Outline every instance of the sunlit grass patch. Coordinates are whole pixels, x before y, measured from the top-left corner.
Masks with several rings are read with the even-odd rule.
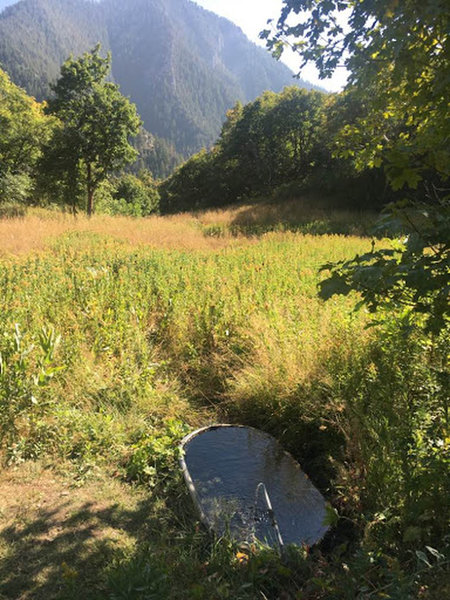
[[[68,234],[76,235],[93,234],[124,242],[133,246],[148,246],[154,248],[200,251],[220,250],[226,247],[250,243],[248,237],[260,236],[271,231],[294,231],[319,235],[331,233],[350,235],[367,234],[373,223],[375,216],[361,211],[345,211],[322,208],[316,199],[312,204],[309,198],[275,204],[265,203],[166,216],[152,216],[144,219],[117,216],[95,215],[90,219],[81,214],[76,217],[70,214],[40,209],[29,210],[28,214],[6,219],[0,218],[0,256],[39,252],[50,248],[59,237]]]
[[[89,219],[82,214],[74,218],[71,214],[54,213],[47,211],[34,210],[22,218],[0,219],[0,255],[21,254],[48,249],[57,238],[65,234],[95,234],[109,237],[136,246],[148,246],[156,248],[175,248],[183,250],[210,250],[219,249],[235,241],[230,235],[228,240],[217,240],[204,236],[194,216],[179,216],[161,217],[155,216],[143,219],[116,216],[96,215]]]
[[[24,347],[33,345],[43,326],[62,339],[53,363],[60,369],[46,393],[57,407],[39,428],[45,433],[45,423],[54,423],[55,414],[65,415],[60,406],[87,412],[102,412],[123,415],[137,425],[138,421],[189,414],[193,423],[202,404],[246,395],[250,385],[255,392],[269,382],[275,394],[287,396],[299,381],[307,381],[320,369],[324,356],[347,327],[353,301],[341,300],[325,305],[316,296],[320,267],[325,261],[343,258],[363,249],[366,242],[356,237],[269,233],[253,244],[231,245],[222,249],[189,251],[133,247],[113,237],[90,231],[70,231],[54,239],[48,252],[6,259],[0,264],[1,305],[4,336],[12,336],[16,323],[24,335]],[[188,409],[187,397],[198,402],[196,411]],[[77,439],[75,433],[69,428],[66,439]],[[79,421],[72,415],[73,424]]]

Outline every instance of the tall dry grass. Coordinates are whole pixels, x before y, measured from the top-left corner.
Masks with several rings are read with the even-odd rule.
[[[83,215],[75,217],[69,214],[33,208],[26,216],[0,220],[0,256],[23,254],[42,251],[52,246],[57,238],[68,233],[88,233],[106,236],[122,241],[133,246],[146,246],[154,248],[196,251],[220,250],[227,247],[251,243],[255,236],[271,231],[297,231],[305,233],[337,233],[355,235],[366,234],[374,216],[366,213],[330,210],[302,199],[277,204],[263,203],[252,205],[241,205],[223,209],[217,209],[166,216],[154,216],[139,219],[121,216],[95,215],[90,219]]]
[[[95,215],[90,219],[84,216],[73,217],[72,215],[47,211],[33,210],[26,217],[0,220],[0,255],[15,255],[48,249],[59,236],[69,233],[88,233],[104,235],[126,242],[134,246],[142,245],[157,248],[187,250],[212,250],[219,249],[237,242],[231,235],[227,238],[214,238],[203,234],[201,222],[195,215],[177,215],[164,217],[154,216],[144,219],[116,216]]]

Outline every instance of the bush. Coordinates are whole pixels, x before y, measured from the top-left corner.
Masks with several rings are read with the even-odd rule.
[[[111,214],[120,214],[129,216],[142,217],[147,216],[158,211],[159,207],[159,194],[150,174],[146,172],[141,172],[138,176],[127,174],[123,176],[115,182],[115,188],[112,194],[112,198],[109,206]]]
[[[348,465],[341,488],[358,490],[358,498],[353,499],[359,506],[366,525],[365,541],[369,546],[396,549],[398,554],[426,545],[441,547],[448,517],[443,510],[444,500],[450,491],[446,474],[450,458],[446,428],[448,374],[443,366],[450,350],[447,332],[434,342],[418,328],[413,328],[409,319],[388,317],[375,338],[355,361],[342,361],[337,357],[331,368],[335,373],[336,423],[344,434]]]
[[[30,197],[33,187],[33,182],[29,175],[24,173],[14,174],[8,172],[0,177],[0,209],[3,204],[25,204]]]
[[[179,474],[176,462],[180,455],[179,443],[183,437],[189,433],[190,429],[186,424],[170,418],[162,431],[154,431],[147,434],[134,445],[132,454],[129,459],[127,467],[127,472],[129,479],[138,481],[142,483],[146,483],[152,487],[158,486],[167,489],[175,476]]]

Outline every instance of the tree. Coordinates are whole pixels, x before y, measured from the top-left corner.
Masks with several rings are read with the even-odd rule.
[[[288,42],[301,54],[304,64],[313,61],[323,78],[328,77],[340,64],[344,64],[350,72],[348,89],[365,104],[365,112],[353,122],[342,127],[337,137],[337,155],[353,157],[359,168],[383,166],[393,190],[403,189],[405,195],[401,205],[393,206],[391,221],[401,221],[406,237],[393,248],[375,250],[335,268],[330,280],[322,285],[322,295],[327,298],[334,293],[347,293],[351,289],[358,289],[373,310],[380,305],[408,306],[412,311],[424,314],[426,326],[437,331],[445,327],[450,316],[450,310],[447,299],[450,286],[450,202],[445,187],[450,175],[450,122],[449,115],[450,80],[448,76],[450,12],[447,0],[391,0],[284,0],[281,15],[273,35],[268,29],[261,34],[275,54],[280,56]],[[347,15],[349,28],[345,28],[338,19],[339,12]]]
[[[52,136],[44,146],[42,156],[39,160],[36,179],[37,191],[39,198],[47,203],[59,204],[70,207],[75,216],[81,203],[84,190],[84,179],[82,166],[73,153],[73,149],[68,142],[67,130],[62,122],[58,120],[54,127]]]
[[[233,161],[236,165],[234,177],[236,181],[241,181],[242,193],[266,190],[295,179],[304,180],[311,172],[318,157],[317,148],[323,144],[321,138],[325,95],[316,91],[308,91],[291,86],[286,88],[280,93],[266,92],[252,102],[243,107],[238,105],[228,113],[228,120],[224,125],[219,143],[225,161]]]
[[[0,202],[4,200],[15,201],[23,201],[30,193],[35,166],[42,152],[42,145],[49,136],[55,120],[44,115],[44,107],[11,82],[8,76],[0,68]]]
[[[86,211],[89,217],[94,213],[94,194],[99,185],[111,173],[134,161],[138,154],[129,141],[130,137],[137,135],[141,122],[135,107],[128,99],[121,95],[117,85],[105,80],[110,69],[111,55],[103,59],[100,55],[100,44],[90,53],[86,53],[77,59],[69,58],[61,67],[61,77],[53,87],[54,97],[49,103],[48,112],[58,117],[63,122],[63,129],[58,134],[57,144],[60,149],[60,160],[55,163],[55,168],[74,173],[79,169],[83,175],[87,197]]]
[[[292,178],[305,179],[322,160],[326,144],[324,138],[324,114],[325,94],[317,91],[308,91],[294,87],[285,88],[272,112],[271,118],[272,124],[272,138],[278,141],[278,148],[277,155],[281,163],[279,167],[281,176],[279,181],[283,182]]]
[[[345,65],[349,72],[349,86],[364,96],[371,109],[364,119],[346,129],[349,152],[369,128],[372,135],[370,144],[366,142],[359,152],[364,164],[385,164],[393,186],[399,188],[406,185],[414,188],[431,169],[444,178],[449,178],[450,153],[448,141],[450,130],[448,101],[450,89],[448,75],[450,12],[447,0],[412,0],[387,2],[383,0],[285,0],[274,37],[268,29],[261,34],[275,54],[281,54],[289,38],[294,37],[293,47],[300,53],[304,65],[311,61],[316,65],[322,78],[329,77],[337,67]],[[404,123],[403,131],[394,137],[386,136],[385,123]],[[344,30],[338,15],[344,11],[348,16],[348,30]]]

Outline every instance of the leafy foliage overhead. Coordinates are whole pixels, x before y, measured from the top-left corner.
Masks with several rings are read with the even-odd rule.
[[[445,328],[450,319],[450,214],[447,203],[437,199],[437,206],[431,207],[427,202],[417,202],[411,206],[394,206],[390,215],[381,221],[382,225],[409,232],[393,243],[391,248],[373,249],[369,252],[336,264],[326,264],[322,270],[332,269],[332,275],[320,284],[320,294],[325,300],[337,293],[346,295],[354,290],[359,290],[365,303],[371,312],[375,312],[379,307],[396,310],[400,308],[421,318],[426,330],[437,333]]]
[[[366,107],[365,113],[343,126],[338,134],[337,153],[343,156],[352,156],[359,167],[383,166],[393,190],[405,189],[405,200],[392,209],[390,219],[401,220],[408,236],[392,248],[382,248],[333,267],[331,278],[322,284],[322,295],[326,298],[335,293],[347,293],[352,289],[358,289],[371,310],[380,306],[408,307],[412,313],[424,313],[426,327],[437,332],[446,327],[450,314],[448,300],[450,285],[450,248],[449,244],[450,198],[446,189],[450,173],[450,112],[449,108],[450,88],[448,69],[450,54],[450,8],[446,0],[416,0],[385,2],[381,0],[284,0],[282,13],[274,36],[269,30],[262,33],[271,49],[279,55],[283,50],[287,39],[294,37],[294,46],[303,58],[303,63],[314,62],[323,77],[327,77],[343,62],[350,72],[348,93],[358,98]],[[337,16],[345,11],[348,19],[348,29],[342,25]]]
[[[448,67],[450,56],[450,10],[447,0],[414,0],[386,2],[382,0],[285,0],[274,37],[268,29],[260,34],[268,40],[268,46],[278,55],[283,52],[287,40],[294,38],[293,46],[303,58],[303,65],[312,61],[319,70],[321,77],[326,78],[339,66],[345,65],[349,71],[349,84],[365,98],[370,110],[368,116],[343,129],[341,151],[357,154],[364,164],[385,164],[393,187],[399,189],[405,186],[414,188],[432,171],[446,179],[450,174],[450,147],[448,143],[450,132],[449,106],[450,86]],[[348,16],[348,27],[341,24],[345,18],[339,18],[340,13]],[[362,139],[370,131],[370,141]],[[395,135],[386,134],[390,126]]]

